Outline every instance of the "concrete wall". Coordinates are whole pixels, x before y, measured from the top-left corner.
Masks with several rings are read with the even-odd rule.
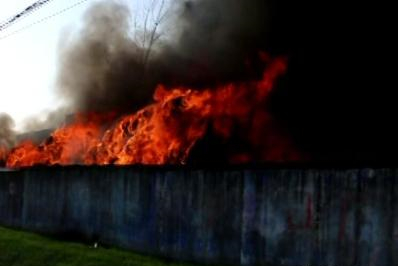
[[[268,262],[274,265],[305,266],[317,266],[374,265],[387,266],[398,265],[397,169],[361,170],[277,170],[245,169],[215,170],[176,169],[135,167],[129,168],[70,167],[66,168],[45,168],[0,173],[0,224],[13,227],[54,234],[69,233],[142,252],[193,261],[211,263],[254,265]]]

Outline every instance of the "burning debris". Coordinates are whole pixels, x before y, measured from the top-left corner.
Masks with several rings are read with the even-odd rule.
[[[169,88],[159,85],[154,95],[155,102],[133,114],[124,116],[113,125],[114,115],[101,116],[92,114],[79,116],[75,122],[57,130],[43,144],[35,145],[31,142],[26,142],[13,149],[7,157],[7,167],[24,167],[38,165],[96,164],[100,165],[115,164],[123,165],[134,164],[184,164],[189,156],[191,150],[199,139],[204,137],[209,128],[225,142],[234,135],[247,144],[246,150],[230,154],[229,160],[234,163],[270,160],[275,161],[295,160],[299,158],[291,143],[276,130],[273,120],[264,107],[268,96],[277,78],[286,71],[286,60],[282,58],[270,60],[261,80],[225,84],[215,88],[204,89],[200,91],[185,87]]]
[[[130,14],[125,6],[110,1],[94,4],[86,14],[84,26],[79,34],[65,37],[60,55],[60,71],[58,75],[58,94],[69,104],[65,109],[79,114],[73,123],[61,127],[54,131],[48,139],[38,145],[29,140],[21,143],[9,151],[2,151],[7,167],[27,167],[35,165],[102,164],[183,164],[192,160],[191,155],[200,141],[211,135],[217,139],[226,151],[223,160],[233,163],[296,160],[299,156],[291,141],[279,129],[267,109],[269,95],[277,79],[286,72],[287,58],[273,57],[262,52],[264,37],[267,33],[267,3],[261,0],[247,1],[234,0],[230,1],[197,0],[179,2],[172,5],[165,12],[164,1],[153,1],[159,5],[154,28],[148,32],[146,26],[138,35],[147,39],[141,42],[131,36]],[[171,24],[173,29],[162,38],[163,32]],[[159,23],[164,21],[165,26],[161,28]]]

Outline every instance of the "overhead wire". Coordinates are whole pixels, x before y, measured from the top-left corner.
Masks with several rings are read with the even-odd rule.
[[[2,40],[10,37],[28,29],[36,25],[44,22],[55,17],[72,9],[90,0],[82,0],[73,4],[50,15],[42,18],[31,23],[15,31],[11,32],[8,34],[1,36],[0,35],[0,40]],[[46,1],[50,1],[52,0],[48,0]],[[0,28],[0,32],[2,31]]]
[[[0,31],[2,31],[6,29],[20,20],[28,16],[34,12],[34,11],[38,10],[43,7],[47,4],[53,0],[40,0],[38,1],[37,1],[27,7],[22,11],[6,20],[1,23],[0,24]]]

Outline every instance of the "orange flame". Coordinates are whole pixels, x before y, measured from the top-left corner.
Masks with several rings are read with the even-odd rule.
[[[0,163],[3,161],[5,161],[7,157],[7,149],[4,147],[0,145]]]
[[[216,134],[225,139],[229,138],[234,128],[240,128],[252,146],[257,148],[256,154],[244,153],[231,155],[230,162],[247,162],[255,158],[277,161],[298,159],[298,153],[291,148],[291,143],[275,131],[271,117],[264,108],[268,96],[277,78],[286,71],[286,59],[279,58],[270,61],[268,67],[265,71],[261,80],[229,84],[203,90],[198,90],[182,87],[168,89],[160,84],[156,90],[154,96],[154,103],[133,114],[124,117],[104,131],[104,125],[108,125],[113,116],[104,117],[92,115],[79,116],[76,122],[56,130],[43,144],[36,145],[31,142],[22,143],[8,154],[6,162],[7,167],[27,167],[35,165],[41,165],[96,164],[100,165],[115,164],[121,165],[136,164],[184,164],[196,142],[204,136],[210,125]]]

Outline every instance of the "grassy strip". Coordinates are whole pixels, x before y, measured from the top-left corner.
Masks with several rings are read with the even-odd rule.
[[[36,234],[12,230],[0,227],[0,266],[161,266],[165,265],[172,266],[189,266],[193,264],[168,262],[160,259],[140,255],[130,252],[112,248],[106,249],[100,247],[96,249],[82,244],[63,242],[44,237]]]

